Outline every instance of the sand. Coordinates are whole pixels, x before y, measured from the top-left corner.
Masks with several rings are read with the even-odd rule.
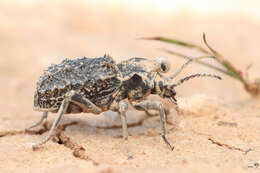
[[[254,63],[249,75],[253,79],[260,75],[259,54],[260,24],[258,20],[244,16],[219,14],[201,15],[190,13],[174,14],[165,16],[150,12],[144,13],[140,11],[131,12],[118,9],[105,9],[101,7],[90,7],[78,4],[66,3],[62,5],[47,4],[21,5],[13,3],[9,4],[0,3],[0,50],[1,54],[0,63],[0,103],[1,107],[0,116],[0,172],[84,172],[103,173],[126,172],[254,172],[260,172],[260,99],[252,98],[244,90],[241,84],[231,78],[201,66],[193,64],[182,73],[179,78],[191,73],[204,72],[216,73],[223,77],[222,81],[211,79],[198,79],[184,84],[176,89],[179,107],[178,112],[173,104],[156,96],[150,98],[156,100],[162,100],[165,106],[170,110],[167,126],[167,136],[169,140],[176,148],[172,151],[168,148],[160,137],[160,125],[158,116],[148,117],[142,112],[135,111],[131,108],[127,115],[129,123],[129,146],[134,159],[127,160],[124,144],[121,133],[120,120],[117,115],[110,113],[99,115],[86,114],[68,115],[64,116],[56,137],[34,152],[31,148],[31,143],[39,141],[44,138],[56,114],[50,114],[47,122],[30,133],[23,133],[24,129],[40,118],[41,113],[33,111],[33,97],[36,81],[47,66],[53,63],[59,63],[63,58],[90,57],[102,56],[106,52],[119,61],[132,57],[147,57],[154,58],[167,55],[158,49],[167,47],[196,57],[200,53],[156,42],[135,40],[136,38],[151,36],[168,36],[202,45],[202,32],[206,32],[211,45],[222,53],[240,69],[244,70],[248,64]],[[170,56],[172,63],[172,72],[185,61]]]

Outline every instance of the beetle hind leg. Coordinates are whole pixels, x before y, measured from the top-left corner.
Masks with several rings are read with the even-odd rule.
[[[102,110],[89,100],[81,95],[75,91],[72,91],[70,92],[69,101],[75,104],[81,108],[83,112],[88,113],[100,114],[102,111]]]
[[[26,128],[25,127],[25,131],[29,131],[31,129],[40,125],[41,123],[42,125],[42,123],[46,118],[47,120],[48,114],[48,112],[43,112],[41,117],[39,121],[38,121],[32,125]]]
[[[162,133],[161,135],[164,141],[170,148],[172,151],[174,148],[174,146],[170,143],[166,137],[166,117],[164,109],[162,103],[157,101],[146,100],[142,102],[133,102],[133,107],[134,105],[135,109],[142,111],[156,110],[159,111],[160,116],[160,120]]]
[[[58,111],[58,115],[53,123],[48,135],[47,134],[46,138],[39,142],[35,144],[32,145],[33,149],[35,149],[49,141],[53,136],[56,128],[61,119],[64,113],[65,114],[66,114],[70,103],[73,103],[77,105],[83,109],[84,110],[86,110],[92,113],[96,113],[97,114],[102,112],[101,109],[96,106],[90,101],[79,94],[75,91],[73,90],[66,94],[66,95]]]

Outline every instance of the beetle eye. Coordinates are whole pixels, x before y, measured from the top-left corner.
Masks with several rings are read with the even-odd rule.
[[[160,57],[156,59],[156,61],[159,65],[159,71],[163,73],[165,73],[169,71],[170,69],[171,64],[170,63],[169,59],[165,57]]]

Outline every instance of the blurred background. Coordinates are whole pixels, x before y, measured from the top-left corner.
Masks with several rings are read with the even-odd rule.
[[[147,1],[133,0],[96,0],[59,1],[43,0],[0,0],[0,78],[1,82],[0,89],[0,95],[1,113],[11,116],[27,113],[25,117],[39,114],[32,111],[33,95],[37,79],[48,66],[53,63],[59,63],[63,58],[92,57],[101,56],[106,52],[119,61],[133,57],[140,57],[155,58],[159,56],[168,56],[172,62],[172,72],[185,61],[160,51],[160,48],[167,48],[193,56],[201,55],[197,52],[153,41],[137,40],[141,37],[161,36],[170,37],[202,45],[202,33],[206,32],[208,41],[212,46],[230,60],[239,69],[244,70],[248,64],[254,63],[249,75],[253,78],[260,76],[259,54],[260,28],[260,1],[256,0],[221,0],[217,1],[201,0],[196,1],[190,0],[151,0]],[[196,79],[177,88],[178,96],[188,96],[198,93],[202,93],[223,98],[232,102],[238,102],[249,97],[240,83],[220,73],[223,77],[223,82],[212,79]],[[218,73],[199,65],[193,64],[182,73],[179,78],[192,73],[205,72]]]

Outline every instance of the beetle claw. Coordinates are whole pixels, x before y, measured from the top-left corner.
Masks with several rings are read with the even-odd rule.
[[[176,105],[177,105],[177,101],[175,97],[170,97],[171,102],[175,104]]]

